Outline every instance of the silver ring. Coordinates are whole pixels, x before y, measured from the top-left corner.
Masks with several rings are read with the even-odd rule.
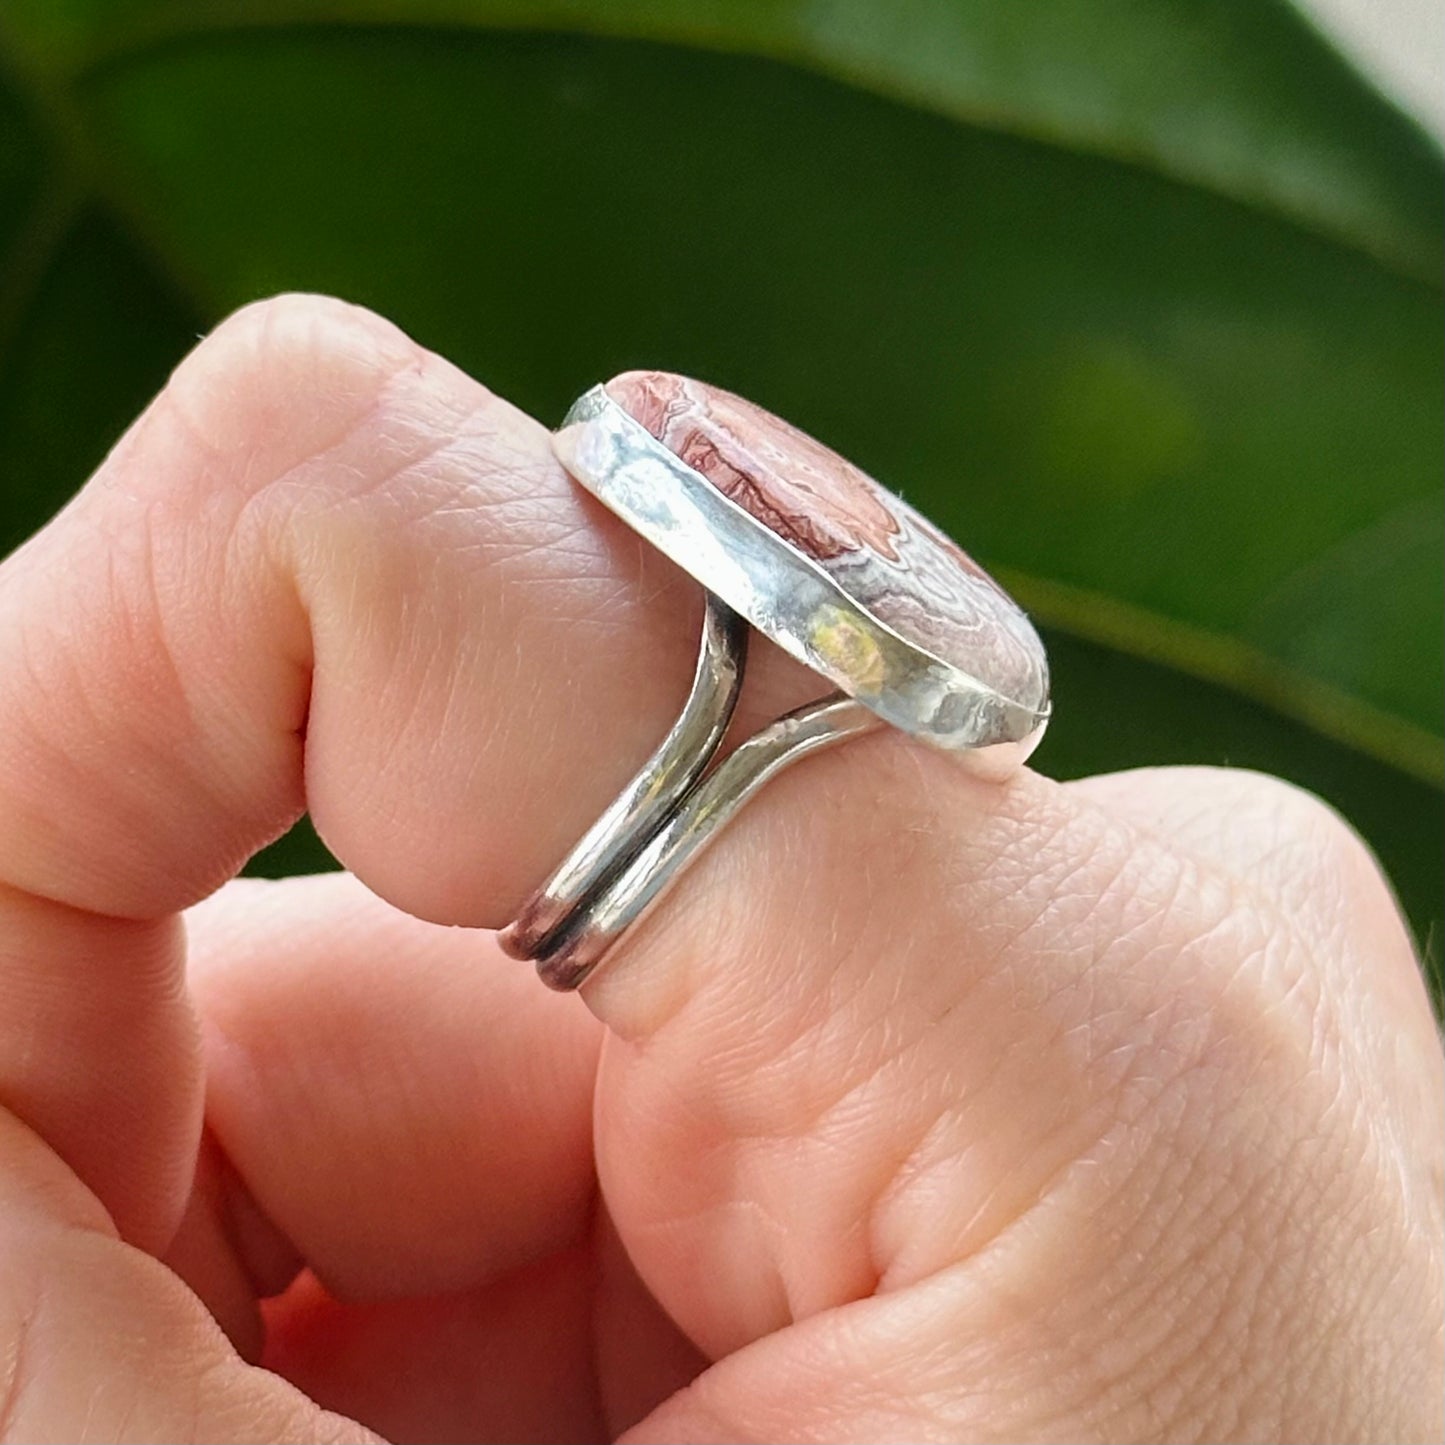
[[[693,689],[678,720],[646,764],[499,936],[508,954],[535,962],[542,981],[559,990],[576,989],[764,782],[806,755],[888,723],[960,758],[985,777],[1005,778],[1022,764],[1041,737],[1051,709],[1045,648],[1022,610],[965,553],[908,505],[834,452],[753,404],[715,387],[664,372],[630,372],[589,390],[573,405],[553,438],[556,453],[571,476],[705,588],[707,605]],[[835,691],[763,728],[710,769],[731,720],[745,670],[749,624],[832,683]]]

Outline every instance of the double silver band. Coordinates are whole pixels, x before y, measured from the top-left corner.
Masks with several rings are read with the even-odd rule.
[[[709,592],[694,682],[681,715],[654,754],[499,937],[503,948],[514,957],[534,960],[540,977],[550,988],[575,990],[591,975],[614,943],[657,902],[687,866],[765,782],[793,762],[819,750],[883,725],[882,719],[861,704],[838,692],[783,716],[740,745],[708,773],[726,732],[742,685],[748,646],[748,625],[737,613]]]

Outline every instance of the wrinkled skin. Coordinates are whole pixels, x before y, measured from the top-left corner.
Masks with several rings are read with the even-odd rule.
[[[698,591],[567,481],[541,426],[373,316],[322,298],[285,298],[242,311],[201,344],[72,505],[0,570],[0,1437],[16,1440],[626,1439],[630,1441],[1440,1439],[1442,1054],[1410,945],[1387,886],[1356,836],[1319,802],[1267,777],[1197,769],[1140,771],[1061,786],[1028,772],[1004,787],[973,781],[955,761],[885,731],[809,761],[767,788],[580,999],[550,995],[477,930],[499,927],[651,749],[686,690],[700,612]],[[352,876],[225,884],[304,805]],[[816,683],[760,645],[744,709],[752,724],[817,692]]]

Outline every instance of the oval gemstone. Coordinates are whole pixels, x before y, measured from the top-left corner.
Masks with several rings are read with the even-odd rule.
[[[846,594],[905,640],[964,671],[1022,707],[1043,710],[1049,694],[1044,648],[1021,608],[961,548],[896,495],[822,443],[760,407],[721,388],[664,371],[632,371],[606,383],[606,394],[668,449],[787,544],[823,569]]]

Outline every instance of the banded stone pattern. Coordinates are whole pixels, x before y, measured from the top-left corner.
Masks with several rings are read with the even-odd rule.
[[[958,546],[901,499],[838,454],[771,413],[725,390],[671,373],[634,370],[605,383],[607,394],[666,447],[771,531],[823,568],[850,597],[907,641],[957,667],[1023,707],[1042,711],[1049,696],[1044,647],[1025,615],[999,585]]]

